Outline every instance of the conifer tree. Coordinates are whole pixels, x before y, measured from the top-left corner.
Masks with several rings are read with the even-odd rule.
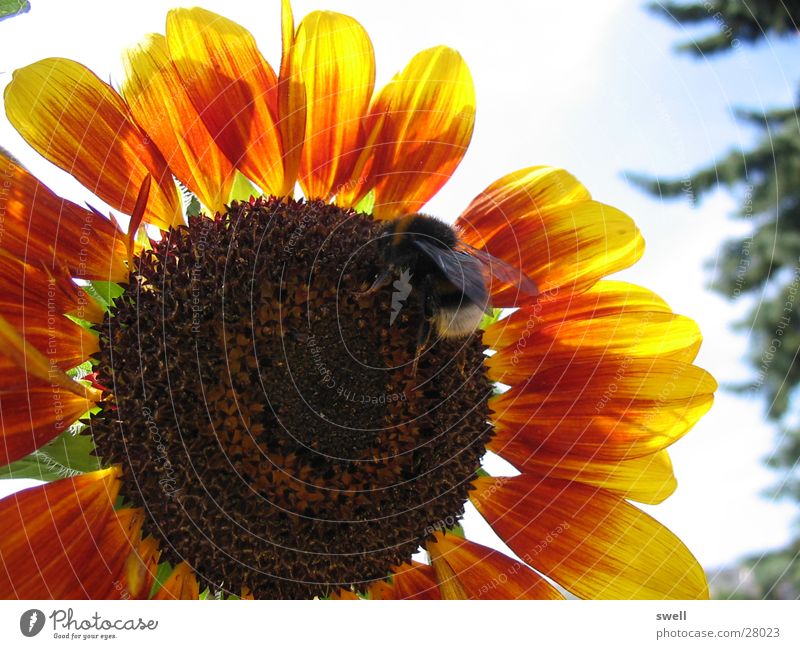
[[[735,389],[759,394],[764,399],[767,416],[779,430],[777,446],[768,463],[780,473],[775,493],[800,503],[800,325],[800,101],[796,105],[762,112],[738,107],[734,117],[754,129],[757,143],[747,150],[734,149],[714,163],[700,169],[690,176],[691,187],[698,199],[719,188],[727,189],[740,203],[733,216],[750,224],[746,236],[729,239],[724,245],[712,289],[747,306],[746,315],[736,325],[749,334],[749,360],[754,372],[750,382]],[[797,38],[800,21],[800,0],[709,0],[691,3],[652,3],[649,9],[684,26],[705,27],[705,36],[676,45],[677,51],[696,56],[723,55],[745,44],[757,46],[762,39]],[[761,597],[797,598],[800,592],[800,539],[784,549],[764,556],[745,559],[743,566],[751,569]],[[635,183],[653,194],[665,198],[684,196],[686,178],[670,180],[656,179],[639,174],[629,174]]]

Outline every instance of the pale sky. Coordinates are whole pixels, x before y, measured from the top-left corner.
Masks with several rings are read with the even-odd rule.
[[[452,220],[487,184],[510,171],[539,163],[567,167],[602,201],[627,211],[642,229],[647,245],[643,260],[620,277],[655,290],[678,312],[697,320],[706,339],[697,361],[722,383],[743,380],[753,375],[743,361],[747,336],[732,332],[729,324],[743,314],[744,304],[730,304],[704,289],[711,276],[703,262],[715,259],[722,239],[742,232],[742,225],[725,218],[736,204],[723,193],[692,210],[684,200],[661,205],[626,184],[622,170],[639,170],[679,177],[737,145],[747,145],[753,134],[733,125],[731,107],[742,104],[757,108],[791,103],[800,73],[798,45],[767,44],[755,52],[744,48],[721,59],[702,62],[672,54],[671,45],[681,39],[681,31],[641,10],[641,3],[622,0],[570,2],[528,1],[486,2],[407,0],[400,4],[354,0],[298,0],[293,3],[296,20],[315,8],[350,13],[366,27],[375,45],[379,85],[402,67],[417,51],[442,42],[459,50],[471,68],[478,96],[476,127],[470,150],[452,179],[425,211]],[[777,438],[774,429],[764,423],[763,404],[720,391],[713,410],[671,450],[679,487],[663,505],[646,509],[683,539],[705,567],[715,567],[752,552],[785,544],[796,509],[761,496],[779,477],[761,466]],[[12,69],[49,56],[70,57],[91,67],[102,79],[120,80],[119,51],[150,31],[163,31],[165,12],[173,3],[151,2],[128,3],[32,0],[32,13],[0,24],[0,88],[8,83]],[[203,5],[249,27],[269,61],[278,67],[280,34],[279,0],[255,2],[207,1]],[[58,192],[79,203],[92,197],[78,183],[45,162],[22,141],[2,115],[0,119],[0,143]],[[474,512],[464,524],[469,537],[491,545],[493,534]],[[0,495],[20,485],[0,482]]]

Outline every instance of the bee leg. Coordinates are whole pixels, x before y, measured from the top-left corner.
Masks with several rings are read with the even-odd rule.
[[[434,315],[437,309],[437,305],[435,299],[435,295],[431,290],[431,283],[427,278],[422,284],[421,289],[418,293],[418,298],[420,302],[421,320],[418,331],[417,344],[414,361],[412,367],[412,376],[416,375],[418,364],[422,354],[427,347],[430,340],[433,329]]]
[[[427,346],[430,339],[432,329],[430,321],[427,318],[423,317],[419,327],[415,357],[412,366],[412,376],[416,376],[419,361]]]
[[[375,279],[372,285],[367,290],[355,293],[356,298],[368,297],[376,293],[391,282],[392,278],[392,270],[387,268],[381,271]]]

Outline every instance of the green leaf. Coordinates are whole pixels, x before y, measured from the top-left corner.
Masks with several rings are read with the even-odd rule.
[[[194,216],[199,216],[202,210],[202,206],[198,198],[192,193],[185,210],[187,217]]]
[[[107,311],[112,306],[114,301],[123,294],[125,289],[117,283],[97,280],[89,282],[84,288],[91,297],[95,298],[102,307]]]
[[[248,200],[251,196],[256,197],[262,194],[258,190],[242,173],[237,171],[231,191],[230,196],[230,200],[237,200],[244,201]]]
[[[28,12],[31,8],[30,3],[26,0],[0,0],[0,21]]]
[[[354,208],[358,212],[360,212],[368,214],[372,214],[374,208],[375,202],[375,193],[374,189],[368,193],[358,202]]]
[[[26,457],[0,469],[0,478],[23,478],[52,481],[100,469],[100,459],[90,454],[96,449],[90,435],[79,434],[85,425],[77,424],[64,431],[55,439]]]
[[[179,179],[176,182],[181,194],[183,202],[185,215],[188,217],[193,216],[199,216],[202,210],[202,204],[195,194],[184,184]]]

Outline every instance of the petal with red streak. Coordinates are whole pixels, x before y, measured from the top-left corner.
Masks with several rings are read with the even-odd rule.
[[[305,134],[300,171],[300,183],[305,197],[326,199],[337,192],[337,186],[350,179],[362,143],[361,118],[366,115],[374,86],[375,68],[372,44],[366,32],[358,22],[348,16],[332,12],[315,11],[305,17],[298,27],[292,52],[290,74],[292,79],[299,79],[304,85],[307,104]]]
[[[125,238],[113,222],[57,196],[22,167],[0,151],[0,159],[6,184],[2,202],[5,217],[0,238],[2,250],[27,263],[41,263],[50,268],[59,263],[67,267],[74,277],[90,280],[123,281],[129,275],[123,262],[126,256]]]
[[[416,212],[435,195],[451,176],[465,154],[473,132],[476,102],[474,86],[470,72],[459,53],[447,47],[439,46],[418,53],[405,68],[382,89],[374,101],[369,122],[374,122],[381,113],[384,117],[381,131],[373,150],[372,177],[370,185],[374,185],[375,197],[374,215],[381,220]]]
[[[708,587],[703,569],[682,542],[661,524],[623,499],[604,490],[578,484],[523,475],[512,478],[480,478],[475,482],[476,490],[471,493],[471,500],[496,532],[523,561],[579,597],[599,599],[692,599],[708,597]]]
[[[520,599],[563,599],[563,595],[543,578],[523,563],[494,550],[455,535],[436,533],[436,543],[444,559],[451,567],[469,599],[486,599],[497,600]]]
[[[58,386],[52,385],[28,376],[23,386],[18,388],[0,388],[0,466],[4,466],[28,455],[54,438],[92,408],[95,403],[89,399],[81,397]]]
[[[592,459],[621,460],[644,456],[664,449],[685,434],[710,407],[717,384],[707,372],[690,364],[663,359],[615,359],[553,367],[537,373],[527,381],[489,400],[496,432],[493,443],[498,448],[524,444],[529,453],[540,450]]]
[[[522,348],[523,342],[535,330],[542,327],[552,326],[568,319],[587,319],[595,317],[617,316],[622,314],[642,312],[673,313],[668,305],[652,291],[635,285],[617,281],[602,280],[587,291],[575,294],[569,293],[553,297],[544,295],[533,304],[520,308],[487,329],[484,335],[484,342],[495,350],[505,347]]]
[[[122,88],[122,93],[137,121],[147,125],[147,132],[162,154],[177,177],[196,194],[202,203],[213,211],[224,211],[234,179],[234,169],[205,126],[184,87],[170,58],[165,36],[151,33],[137,46],[127,51],[123,59],[126,69],[126,78]]]
[[[648,504],[658,504],[671,495],[677,486],[668,452],[664,451],[628,460],[606,460],[576,456],[567,451],[560,453],[527,445],[524,439],[513,438],[509,441],[491,440],[486,447],[505,459],[522,472],[543,477],[573,481],[604,488],[625,498]]]
[[[370,599],[392,599],[396,600],[411,599],[427,600],[441,599],[441,596],[434,571],[431,566],[415,561],[411,561],[395,568],[392,572],[391,583],[383,581],[374,583],[370,588]]]
[[[259,185],[265,193],[283,196],[291,192],[295,179],[285,177],[281,136],[277,123],[278,105],[278,80],[273,70],[261,55],[250,32],[234,22],[202,8],[172,9],[167,16],[166,37],[170,55],[185,88],[212,138],[235,167]]]
[[[699,329],[694,321],[686,317],[664,312],[643,311],[601,315],[566,316],[562,322],[535,323],[535,308],[528,306],[519,310],[519,319],[526,318],[528,323],[534,322],[532,326],[522,331],[518,339],[507,347],[491,346],[498,351],[486,362],[495,380],[512,385],[534,374],[555,366],[565,366],[572,363],[590,363],[628,361],[635,359],[667,359],[690,363],[697,355],[702,339]],[[490,327],[484,340],[489,343],[503,327],[502,320]]]
[[[0,501],[0,523],[4,531],[0,538],[0,599],[71,599],[100,598],[108,595],[108,587],[122,574],[126,556],[119,551],[119,538],[112,531],[120,528],[112,506],[119,489],[118,469],[107,469],[34,487],[8,496]]]
[[[565,172],[548,168],[534,167],[512,173],[495,182],[473,201],[456,222],[464,242],[503,260],[522,271],[536,282],[544,298],[551,299],[556,296],[585,290],[602,277],[632,265],[642,254],[644,247],[641,235],[633,220],[617,209],[592,200],[582,186]],[[513,307],[525,303],[516,287],[495,280],[490,287],[493,304],[500,307]]]
[[[123,101],[114,90],[81,64],[66,59],[52,58],[40,61],[15,71],[5,91],[6,112],[10,122],[30,145],[46,158],[72,175],[111,206],[127,214],[132,213],[139,190],[145,177],[150,173],[159,188],[152,192],[145,220],[163,228],[183,222],[181,204],[169,167],[155,146],[137,126]]]

